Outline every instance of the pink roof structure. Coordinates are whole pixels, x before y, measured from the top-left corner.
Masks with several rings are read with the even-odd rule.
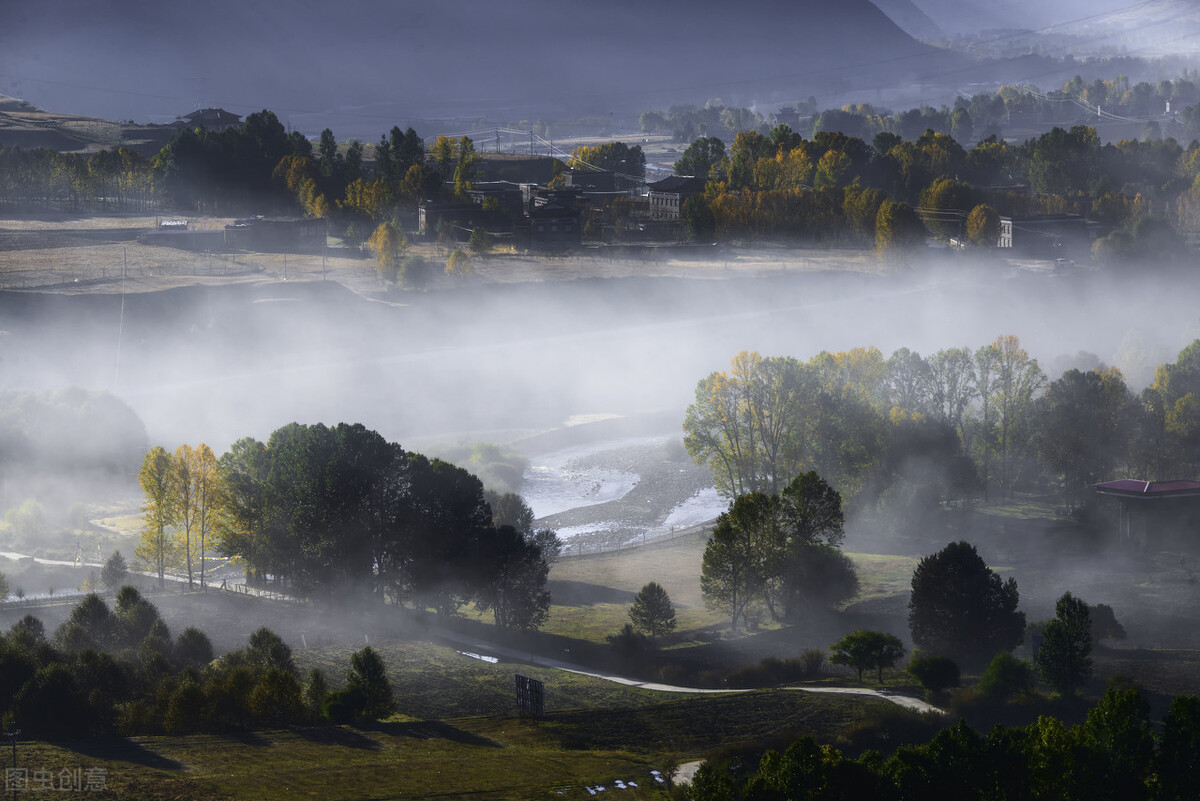
[[[1097,492],[1104,495],[1125,498],[1157,499],[1158,498],[1200,496],[1200,481],[1184,480],[1157,481],[1155,482],[1131,479],[1123,479],[1094,485]]]

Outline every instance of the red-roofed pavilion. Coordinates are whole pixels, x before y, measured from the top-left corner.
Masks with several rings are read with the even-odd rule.
[[[1135,479],[1123,479],[1093,485],[1100,495],[1116,498],[1120,503],[1120,533],[1123,540],[1145,545],[1149,519],[1163,526],[1185,524],[1199,502],[1184,499],[1200,498],[1200,481],[1186,480],[1150,481]]]

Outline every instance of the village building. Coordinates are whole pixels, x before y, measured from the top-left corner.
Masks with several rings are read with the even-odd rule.
[[[996,247],[1013,250],[1014,254],[1035,258],[1086,258],[1090,256],[1092,243],[1102,234],[1102,225],[1075,214],[1053,214],[1055,215],[1000,216],[1000,234]]]
[[[320,252],[326,243],[327,223],[324,218],[269,218],[258,216],[250,218],[239,219],[224,227],[224,242],[226,249],[265,252]]]
[[[704,193],[706,180],[698,177],[682,176],[671,176],[656,182],[648,184],[649,194],[649,211],[652,219],[679,220],[683,203],[689,197]]]
[[[219,108],[207,108],[194,111],[177,119],[175,124],[180,127],[195,128],[203,128],[211,132],[220,132],[232,128],[236,128],[241,125],[242,120],[240,116]]]

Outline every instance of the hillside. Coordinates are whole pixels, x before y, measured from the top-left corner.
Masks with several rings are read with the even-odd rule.
[[[647,108],[716,97],[742,104],[795,100],[812,94],[825,99],[850,89],[906,85],[954,68],[960,58],[917,42],[867,0],[754,0],[731,8],[715,0],[663,0],[652,4],[614,0],[598,11],[593,4],[531,0],[500,4],[453,0],[420,6],[353,0],[339,5],[336,13],[317,13],[303,0],[289,0],[264,11],[263,4],[215,0],[202,13],[178,4],[135,3],[138,13],[111,14],[104,3],[85,6],[66,0],[49,0],[18,15],[0,9],[0,27],[11,33],[0,57],[0,74],[19,76],[6,90],[32,99],[45,108],[98,116],[165,122],[196,107],[219,106],[243,115],[268,105],[299,130],[314,134],[327,124],[339,133],[357,125],[372,136],[397,120],[491,114],[511,119],[559,119],[579,114],[638,113]]]
[[[904,31],[918,40],[926,42],[940,41],[946,39],[946,33],[923,11],[911,0],[873,0],[874,4]]]
[[[52,113],[21,99],[0,95],[0,147],[47,148],[62,151],[88,151],[117,147],[128,147],[146,153],[157,153],[175,131],[174,127],[126,125],[92,117],[69,114]]]

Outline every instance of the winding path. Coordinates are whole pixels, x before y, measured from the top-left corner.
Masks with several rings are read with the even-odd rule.
[[[556,669],[609,681],[627,686],[659,692],[697,694],[725,694],[750,692],[750,689],[719,689],[688,687],[638,680],[596,670],[561,660],[546,657],[526,651],[501,646],[440,627],[435,626],[430,628],[430,634],[452,645],[468,648],[476,655],[494,655],[534,665]],[[793,686],[780,689],[815,693],[849,695],[874,698],[892,703],[907,709],[923,713],[945,714],[945,711],[920,699],[888,691],[859,687]]]

